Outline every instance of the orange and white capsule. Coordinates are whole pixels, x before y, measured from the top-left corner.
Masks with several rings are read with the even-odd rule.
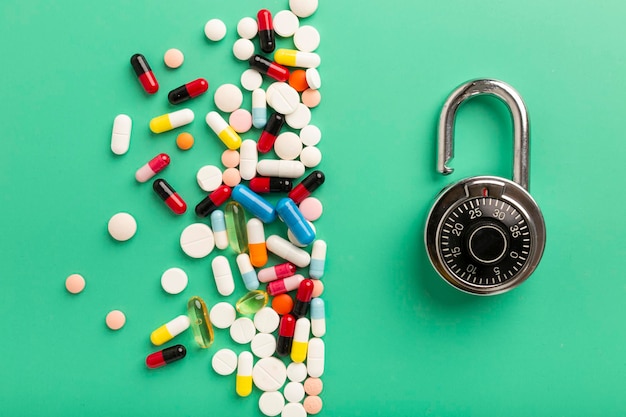
[[[248,246],[251,264],[255,267],[259,268],[264,266],[268,262],[268,257],[263,223],[258,218],[252,218],[247,223]]]
[[[296,321],[294,334],[291,351],[291,358],[293,362],[300,363],[304,362],[307,356],[307,351],[309,340],[309,336],[311,324],[308,318],[302,317]]]
[[[252,390],[252,385],[253,381],[252,377],[253,363],[253,357],[251,353],[247,351],[244,351],[239,354],[238,358],[238,362],[236,378],[236,391],[239,396],[245,397],[251,394]]]
[[[214,132],[222,142],[226,145],[228,149],[235,150],[240,148],[242,142],[241,138],[234,130],[224,119],[220,114],[214,111],[210,111],[206,116],[205,120],[207,124]]]

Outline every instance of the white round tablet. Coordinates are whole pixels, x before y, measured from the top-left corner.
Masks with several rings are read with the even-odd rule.
[[[289,0],[289,4],[290,8],[296,16],[303,18],[307,17],[313,14],[317,10],[318,6],[318,0]]]
[[[301,151],[300,156],[300,160],[304,165],[305,167],[309,168],[316,167],[321,162],[322,156],[321,151],[317,147],[313,146],[307,146]]]
[[[133,216],[128,213],[121,212],[116,214],[111,217],[108,223],[108,231],[111,236],[116,240],[121,241],[127,241],[135,235],[137,228],[137,224]]]
[[[320,41],[320,36],[318,31],[312,26],[308,25],[304,25],[299,27],[294,34],[294,44],[298,50],[305,52],[312,52],[316,50],[319,45]]]
[[[302,142],[305,146],[314,146],[318,144],[321,139],[321,130],[316,126],[310,124],[302,128],[300,132],[300,138]]]
[[[214,101],[216,105],[221,111],[229,113],[234,111],[241,107],[243,100],[243,95],[241,91],[238,87],[233,84],[223,84],[217,88],[214,94]]]
[[[258,25],[256,20],[250,17],[244,17],[238,22],[237,27],[237,32],[241,38],[248,39],[252,39],[257,35],[258,31]]]
[[[276,350],[276,338],[272,334],[264,333],[259,333],[254,336],[251,342],[251,349],[253,354],[260,358],[266,358],[272,356]]]
[[[301,382],[292,382],[287,383],[283,391],[284,396],[287,401],[291,403],[298,403],[303,400],[305,393],[303,385]]]
[[[248,60],[254,53],[254,44],[249,39],[239,38],[233,45],[233,53],[236,58],[243,61]]]
[[[218,167],[211,165],[206,165],[199,169],[196,176],[197,182],[201,189],[207,192],[211,192],[217,189],[222,183],[222,171]]]
[[[229,349],[225,348],[218,351],[213,355],[212,360],[212,366],[215,372],[221,375],[230,375],[236,370],[237,366],[237,356],[235,352]]]
[[[256,387],[263,391],[277,391],[283,386],[286,380],[286,367],[284,363],[276,357],[262,358],[254,365],[252,374],[254,383]]]
[[[213,232],[208,225],[201,223],[193,223],[185,228],[182,232],[180,238],[180,245],[185,254],[193,258],[202,258],[211,253],[214,248],[215,244]]]
[[[302,143],[298,135],[292,132],[284,132],[279,134],[275,141],[274,146],[274,150],[276,154],[280,159],[285,160],[293,160],[297,158],[302,150]]]
[[[287,376],[290,381],[297,382],[303,382],[306,378],[308,376],[307,372],[307,368],[304,363],[300,363],[292,362],[287,367]]]
[[[318,70],[315,68],[308,68],[305,72],[305,77],[308,85],[310,89],[315,90],[321,88],[321,77]]]
[[[254,324],[257,330],[262,333],[271,333],[275,331],[278,327],[280,321],[280,317],[276,311],[270,307],[262,307],[254,316]]]
[[[214,305],[211,309],[209,315],[212,325],[218,328],[223,329],[227,328],[231,326],[235,320],[236,316],[236,311],[234,307],[230,304],[226,302],[221,302]]]
[[[270,392],[265,392],[260,396],[259,401],[259,408],[261,412],[265,415],[269,417],[273,417],[279,415],[282,411],[285,405],[285,400],[281,392],[275,391]]]
[[[294,245],[303,248],[308,246],[301,243],[296,239],[292,232],[288,228],[287,234],[289,241]],[[316,229],[314,225],[309,221],[307,219],[307,223],[312,227],[314,233],[316,233]]]
[[[307,417],[306,411],[301,403],[294,403],[292,402],[285,405],[281,413],[281,417]]]
[[[308,125],[311,120],[311,112],[309,108],[305,105],[301,103],[298,103],[295,111],[285,116],[285,120],[288,125],[294,129],[301,129]]]
[[[242,73],[240,81],[243,88],[249,91],[252,91],[256,89],[261,87],[263,80],[261,74],[257,71],[253,69],[247,69]]]
[[[282,37],[289,37],[294,35],[299,26],[299,20],[297,16],[291,11],[287,10],[282,10],[276,14],[273,18],[273,25],[275,33]]]
[[[188,283],[188,276],[182,269],[174,267],[167,270],[162,274],[161,279],[161,286],[167,293],[172,294],[178,294],[183,291],[186,287]]]
[[[240,317],[234,321],[230,327],[230,334],[232,339],[236,342],[240,344],[245,344],[251,342],[256,333],[256,329],[251,319],[246,317]]]
[[[211,19],[205,24],[204,31],[207,38],[212,41],[218,41],[224,38],[226,34],[226,26],[222,20],[218,19]]]
[[[300,103],[300,97],[297,91],[286,83],[282,82],[274,82],[266,89],[266,98],[268,105],[269,105],[280,114],[287,115],[292,113],[297,110],[298,106]]]

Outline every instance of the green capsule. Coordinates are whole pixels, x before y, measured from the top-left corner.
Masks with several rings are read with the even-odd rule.
[[[238,202],[230,201],[225,208],[225,218],[227,234],[230,246],[235,252],[240,254],[248,252],[248,242],[246,220],[243,207]]]
[[[254,290],[249,292],[239,299],[236,303],[236,310],[240,313],[244,315],[250,315],[255,313],[267,305],[268,301],[268,295],[265,291],[259,290]]]
[[[193,296],[188,300],[187,309],[188,315],[195,340],[201,348],[209,348],[214,340],[214,335],[212,325],[210,321],[209,316],[205,302],[199,296]]]

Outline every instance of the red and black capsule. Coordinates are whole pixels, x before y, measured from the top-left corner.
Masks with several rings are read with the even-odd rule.
[[[274,62],[267,58],[257,54],[258,55],[254,55],[248,59],[249,66],[254,69],[261,73],[266,75],[280,82],[287,82],[289,78],[290,74],[288,68],[275,62]]]
[[[265,9],[261,9],[257,14],[258,30],[259,39],[261,50],[266,53],[270,53],[274,51],[276,46],[275,39],[275,34],[273,26],[273,21],[272,16],[269,10]]]
[[[171,186],[163,179],[156,179],[153,183],[153,189],[157,194],[165,203],[169,207],[172,212],[179,215],[183,214],[187,210],[187,206],[185,202]]]
[[[159,85],[145,57],[141,54],[136,54],[131,57],[130,62],[141,84],[145,91],[149,94],[153,94],[158,91]]]
[[[324,183],[325,179],[324,175],[321,171],[317,170],[310,174],[299,184],[295,187],[289,192],[288,197],[292,199],[297,205],[303,200],[308,197],[309,197],[311,193]]]
[[[295,317],[298,318],[305,316],[308,312],[311,301],[314,284],[311,279],[304,279],[300,284],[297,291],[295,303],[292,312]]]
[[[295,317],[291,314],[286,314],[282,316],[280,321],[278,335],[276,350],[277,354],[281,356],[285,356],[290,354],[295,330],[295,325],[296,321]]]
[[[293,182],[289,179],[282,178],[276,177],[256,177],[252,178],[249,184],[250,189],[258,193],[283,192],[288,192],[292,190],[293,186]]]
[[[272,148],[280,131],[285,123],[285,115],[278,113],[273,113],[268,120],[261,134],[257,144],[257,148],[258,152],[265,153],[269,152]]]
[[[147,366],[152,369],[161,367],[173,362],[180,360],[186,356],[186,348],[182,345],[176,345],[151,354],[147,356],[146,361]]]
[[[195,207],[195,211],[198,217],[206,217],[214,211],[227,200],[231,197],[232,189],[226,185],[222,185],[212,192],[205,198]]]
[[[204,93],[208,90],[209,85],[206,79],[201,78],[197,79],[177,88],[171,90],[168,94],[168,101],[172,104],[179,104],[196,97]]]

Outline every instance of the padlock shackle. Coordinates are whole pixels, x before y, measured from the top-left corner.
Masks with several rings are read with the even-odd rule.
[[[477,79],[468,82],[457,88],[448,98],[444,104],[439,120],[438,135],[438,171],[445,175],[452,173],[453,169],[446,165],[454,155],[453,146],[453,133],[457,109],[464,101],[472,97],[486,94],[496,96],[508,106],[512,117],[514,130],[514,149],[513,180],[529,192],[529,123],[527,109],[519,93],[511,86],[501,81],[490,79]]]

